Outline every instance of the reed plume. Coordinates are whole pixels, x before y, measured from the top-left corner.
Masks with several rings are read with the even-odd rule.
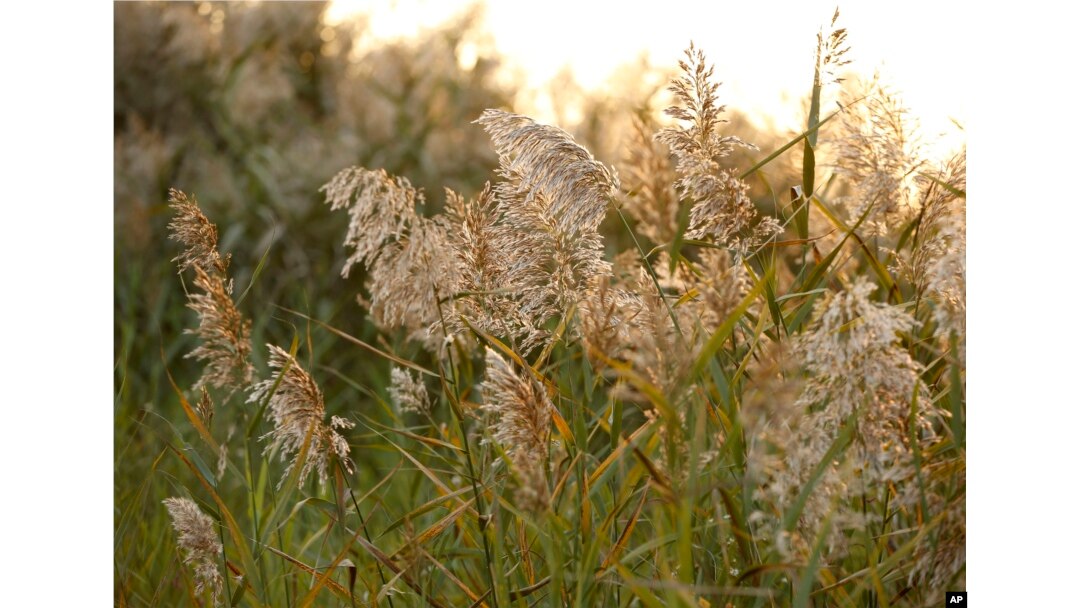
[[[360,262],[370,267],[379,256],[386,240],[399,240],[417,217],[415,207],[425,205],[423,194],[412,187],[407,179],[399,177],[392,178],[383,170],[369,170],[359,167],[351,167],[341,171],[319,190],[326,194],[326,202],[331,205],[332,210],[347,209],[350,219],[344,244],[353,250],[343,266],[342,276],[348,278],[351,267]]]
[[[186,356],[204,362],[203,375],[197,383],[196,388],[208,385],[218,388],[228,388],[230,393],[249,384],[255,371],[249,361],[250,348],[250,321],[244,318],[235,306],[231,296],[231,284],[227,284],[217,276],[207,274],[201,266],[196,266],[194,283],[203,293],[189,294],[189,307],[199,315],[199,327],[184,331],[200,338],[203,342]]]
[[[687,268],[688,286],[696,296],[687,303],[687,312],[692,312],[691,318],[696,321],[689,325],[697,330],[693,336],[693,343],[697,345],[707,340],[715,331],[732,313],[751,288],[751,282],[745,267],[727,251],[716,249],[702,249],[698,261],[686,263],[683,267]],[[742,335],[742,329],[735,328],[735,335]]]
[[[582,299],[592,278],[610,273],[611,265],[603,258],[603,239],[597,230],[618,187],[617,177],[561,129],[539,124],[527,117],[497,110],[486,110],[477,121],[488,133],[499,156],[502,181],[494,187],[500,221],[493,240],[495,248],[507,255],[500,273],[500,283],[516,290],[525,336],[520,346],[526,352],[544,340],[545,335],[541,327],[546,320],[569,309]]]
[[[934,318],[938,326],[938,333],[945,339],[953,337],[957,338],[960,358],[965,359],[966,324],[966,148],[952,158],[936,175],[938,182],[929,182],[919,236],[913,255],[917,276],[923,280],[917,284],[920,293],[925,293],[934,303]]]
[[[578,322],[575,327],[575,331],[585,347],[585,353],[597,371],[603,371],[607,366],[609,361],[622,359],[627,356],[637,337],[637,324],[644,305],[641,296],[624,288],[621,284],[614,284],[612,277],[597,277],[589,289],[589,297],[583,300],[578,311]]]
[[[789,505],[816,474],[820,476],[803,509],[797,532],[766,526],[773,533],[780,552],[807,557],[805,539],[817,538],[819,524],[834,510],[834,527],[828,538],[830,552],[847,546],[843,530],[864,527],[877,515],[852,507],[852,501],[864,492],[873,492],[913,476],[912,431],[923,448],[935,438],[927,413],[929,392],[918,376],[922,369],[899,344],[898,334],[914,327],[913,317],[900,309],[869,299],[876,286],[861,277],[842,292],[830,294],[816,304],[810,329],[796,339],[796,354],[807,376],[798,400],[775,407],[772,424],[758,439],[775,449],[780,459],[767,466],[756,466],[764,478],[758,495],[770,504]],[[820,466],[845,427],[855,429],[845,457]],[[890,504],[898,508],[913,506],[897,497]],[[914,395],[917,407],[911,410]]]
[[[298,462],[299,453],[306,442],[311,441],[298,478],[298,484],[302,486],[311,471],[317,472],[321,483],[326,482],[331,461],[336,458],[348,472],[352,472],[352,464],[348,457],[350,450],[348,442],[335,430],[352,428],[354,423],[336,416],[326,425],[323,395],[315,380],[304,370],[290,353],[272,344],[267,344],[270,354],[268,365],[277,372],[253,386],[248,402],[255,403],[268,398],[271,416],[275,424],[274,429],[261,438],[271,440],[265,452],[278,451],[282,461],[293,456],[281,480],[282,484]]]
[[[174,189],[170,189],[169,205],[175,215],[168,225],[171,239],[179,242],[185,246],[185,250],[171,261],[177,262],[180,272],[192,267],[201,267],[208,273],[216,272],[222,276],[226,273],[229,261],[229,256],[222,257],[218,251],[218,232],[216,226],[206,218],[194,197],[189,198],[184,192]]]
[[[483,409],[494,414],[497,418],[492,435],[508,454],[519,482],[515,498],[518,507],[536,513],[547,508],[550,498],[547,482],[548,435],[550,430],[552,405],[543,388],[531,376],[518,374],[507,360],[491,348],[487,348],[485,378],[481,386],[484,402]]]
[[[426,388],[421,381],[408,371],[395,366],[391,370],[391,382],[388,390],[392,401],[402,412],[409,412],[417,414],[429,414],[431,410],[431,401]]]
[[[369,269],[370,312],[383,327],[404,327],[412,338],[438,353],[446,341],[466,333],[461,317],[486,332],[507,337],[525,353],[546,340],[545,322],[585,299],[591,279],[610,273],[598,228],[619,185],[616,176],[562,130],[537,123],[524,116],[487,109],[477,121],[489,133],[500,158],[501,183],[486,188],[473,201],[447,190],[447,213],[428,218],[418,215],[416,208],[424,206],[424,197],[403,178],[392,178],[384,172],[352,168],[342,171],[322,188],[332,209],[349,209],[350,223],[345,243],[353,250],[343,269],[343,276],[358,262]]]
[[[686,59],[679,62],[683,76],[672,81],[670,89],[679,104],[667,108],[666,114],[689,125],[662,129],[655,138],[669,147],[676,160],[677,186],[680,194],[692,202],[688,237],[698,239],[710,237],[744,255],[754,247],[782,231],[775,218],[761,217],[747,194],[748,188],[733,169],[721,167],[720,161],[731,154],[736,146],[753,147],[734,136],[721,135],[719,128],[727,121],[721,118],[726,106],[719,105],[716,93],[719,85],[712,82],[713,68],[707,65],[704,53],[692,45],[685,51]]]
[[[469,331],[460,320],[465,318],[474,326],[490,334],[515,339],[530,335],[537,331],[532,322],[520,309],[517,291],[506,276],[517,253],[516,249],[507,250],[508,240],[499,236],[506,229],[500,225],[500,214],[493,187],[488,182],[477,197],[468,199],[448,189],[446,209],[447,216],[454,229],[450,231],[451,240],[461,271],[460,291],[453,301],[456,314],[446,321],[451,331],[459,336]]]
[[[815,69],[814,86],[819,88],[827,84],[844,82],[838,75],[838,71],[852,62],[844,57],[851,50],[847,43],[847,29],[837,27],[837,22],[839,18],[839,8],[837,8],[830,22],[827,33],[823,30],[819,30],[817,37],[817,45],[815,53]]]
[[[194,198],[189,198],[184,193],[174,189],[170,191],[170,205],[176,215],[170,224],[171,238],[185,244],[185,250],[174,259],[182,272],[191,267],[195,274],[194,285],[202,292],[188,295],[188,307],[199,315],[199,327],[184,331],[200,338],[202,343],[185,357],[204,362],[203,373],[195,385],[196,390],[209,386],[227,390],[229,395],[251,383],[254,371],[249,359],[251,349],[250,336],[250,321],[244,318],[237,308],[232,298],[233,282],[227,275],[229,256],[222,257],[217,250],[217,229],[203,214]]]
[[[911,401],[914,393],[922,404],[929,404],[929,395],[919,376],[922,368],[899,343],[898,334],[908,331],[914,326],[914,318],[899,308],[871,300],[870,295],[877,287],[861,276],[844,291],[822,299],[816,304],[812,329],[797,340],[798,348],[810,377],[799,403],[807,407],[823,405],[815,414],[816,433],[827,439],[834,436],[850,415],[857,415],[860,440],[853,449],[860,466],[885,475],[885,469],[910,457],[910,447],[907,437]],[[930,428],[920,413],[918,425],[921,432],[930,433]]]
[[[631,125],[630,140],[627,145],[626,156],[621,166],[623,193],[623,208],[636,222],[636,230],[657,244],[669,243],[676,239],[679,228],[680,199],[675,187],[677,177],[668,148],[654,137],[652,123],[643,117],[634,116]]]
[[[854,193],[839,200],[847,208],[850,221],[855,222],[866,213],[865,225],[879,235],[889,234],[918,213],[922,204],[921,190],[926,181],[920,174],[926,167],[913,119],[898,97],[892,94],[877,81],[865,85],[861,103],[844,104],[850,106],[842,115],[841,135],[833,143],[835,147],[833,166],[838,174],[847,177],[854,187]]]
[[[381,326],[387,328],[405,328],[409,338],[420,342],[436,353],[442,344],[440,301],[458,292],[463,278],[452,247],[448,221],[445,217],[427,218],[418,214],[416,209],[425,205],[423,193],[413,188],[406,178],[388,176],[384,170],[373,171],[353,166],[340,172],[322,188],[333,210],[348,209],[350,220],[345,245],[353,250],[343,267],[342,274],[346,278],[354,264],[362,263],[368,271],[367,285],[371,295],[370,304],[361,299]]]
[[[222,587],[224,581],[217,560],[221,558],[223,548],[212,519],[200,510],[192,500],[187,498],[171,497],[163,501],[172,520],[173,527],[177,534],[177,546],[184,551],[184,562],[192,567],[196,584],[196,593],[201,594],[207,591],[211,592],[213,605],[217,606],[221,604]]]
[[[608,205],[618,186],[618,180],[606,166],[595,160],[591,154],[562,129],[537,123],[528,117],[488,108],[477,121],[489,135],[500,160],[500,173],[508,180],[500,184],[502,193],[512,200],[522,197],[527,201],[535,197],[544,197],[542,206],[546,216],[560,233],[571,235],[595,231],[604,217]]]
[[[948,588],[952,588],[966,564],[966,489],[962,488],[951,500],[942,492],[930,492],[925,496],[929,513],[936,514],[936,526],[917,543],[913,553],[914,563],[908,578],[910,584],[921,585],[939,598]],[[906,487],[912,490],[918,487],[917,480],[912,479]],[[962,575],[957,586],[964,587]],[[914,503],[916,499],[913,495],[908,504]],[[961,475],[960,482],[964,483]]]

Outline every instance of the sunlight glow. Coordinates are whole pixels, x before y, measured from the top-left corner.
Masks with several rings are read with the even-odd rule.
[[[483,5],[483,24],[499,53],[507,60],[506,70],[525,85],[526,99],[531,95],[542,120],[547,103],[541,98],[548,82],[567,66],[585,89],[602,89],[614,71],[645,54],[652,66],[672,69],[690,40],[694,41],[716,65],[716,77],[722,82],[721,101],[750,115],[760,125],[798,133],[806,127],[803,100],[808,97],[813,71],[813,54],[818,28],[826,25],[836,6],[835,1],[811,0],[778,3],[666,1],[662,3],[588,3],[577,0],[551,0],[541,5],[496,0]],[[853,64],[847,67],[860,77],[870,77],[876,72],[902,98],[921,125],[922,135],[932,156],[941,157],[957,149],[967,139],[957,125],[965,124],[965,49],[957,30],[967,21],[961,7],[946,3],[915,0],[887,13],[876,3],[841,4],[839,26],[848,28]],[[327,22],[334,23],[365,14],[375,40],[415,35],[425,28],[434,27],[476,4],[467,0],[334,0],[327,11]]]

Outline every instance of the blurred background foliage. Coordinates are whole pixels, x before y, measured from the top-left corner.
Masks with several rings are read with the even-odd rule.
[[[374,344],[381,340],[353,299],[365,279],[360,271],[341,279],[346,215],[331,213],[318,188],[350,164],[385,169],[423,188],[434,210],[442,206],[444,186],[471,197],[491,178],[498,161],[483,130],[472,122],[488,107],[530,113],[529,103],[512,80],[501,75],[498,55],[483,39],[478,8],[411,39],[373,40],[361,19],[330,26],[325,21],[326,2],[213,3],[122,2],[114,4],[115,439],[114,504],[118,597],[152,604],[170,594],[162,585],[181,585],[166,514],[160,503],[170,488],[150,488],[152,472],[183,476],[173,458],[160,458],[166,441],[185,425],[169,376],[181,389],[193,385],[201,366],[182,357],[196,341],[182,332],[196,323],[195,314],[186,308],[185,287],[172,260],[180,248],[167,238],[169,187],[193,194],[220,232],[220,249],[233,255],[230,268],[243,313],[253,319],[253,360],[265,371],[265,342],[286,345],[299,334],[324,386],[329,411],[338,411],[348,391],[334,390],[344,380],[382,392],[388,381],[388,364],[355,348],[334,348],[334,340],[310,340],[310,329],[281,307],[302,311]],[[551,119],[602,160],[620,171],[626,162],[625,142],[653,134],[671,97],[664,88],[679,56],[674,48],[671,65],[661,68],[632,57],[601,92],[582,89],[567,70],[549,85]],[[729,110],[730,133],[759,146],[760,152],[740,150],[730,164],[745,169],[790,138],[756,130],[736,112]],[[766,213],[786,195],[771,191],[764,180],[750,180],[752,197]],[[769,165],[769,184],[798,184],[797,169],[784,159]],[[610,213],[606,230],[611,251],[627,249],[626,233]],[[481,49],[474,61],[462,50],[466,42]],[[355,456],[359,462],[378,457],[360,449]],[[422,361],[424,354],[406,349],[402,356]]]
[[[333,317],[358,289],[362,276],[344,283],[340,276],[343,221],[323,205],[319,187],[340,169],[357,163],[407,176],[441,203],[443,185],[470,194],[482,186],[497,162],[482,131],[469,123],[487,107],[509,107],[513,93],[496,81],[494,60],[481,59],[465,70],[456,59],[461,43],[475,28],[475,14],[467,14],[420,39],[385,43],[353,56],[365,33],[361,22],[329,27],[322,22],[325,3],[244,4],[118,3],[115,8],[115,251],[118,424],[142,407],[156,410],[170,393],[160,369],[162,343],[167,364],[181,386],[189,385],[197,366],[180,364],[177,358],[191,343],[176,339],[194,318],[184,307],[184,289],[171,260],[178,248],[167,239],[167,192],[172,186],[194,195],[221,232],[220,248],[233,254],[231,269],[239,293],[253,285],[245,300],[252,306],[281,305]],[[252,285],[252,276],[260,263],[268,272]]]

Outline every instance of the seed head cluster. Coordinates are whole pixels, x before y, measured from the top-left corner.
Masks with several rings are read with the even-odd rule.
[[[845,546],[843,530],[868,524],[862,512],[837,506],[850,504],[855,497],[911,476],[913,463],[911,433],[921,445],[928,445],[934,438],[932,427],[924,412],[930,404],[928,391],[919,378],[921,368],[900,345],[900,335],[915,326],[912,317],[901,309],[870,299],[875,287],[862,276],[843,291],[830,294],[815,305],[812,327],[795,342],[801,365],[808,373],[800,395],[790,406],[777,410],[769,429],[763,429],[759,438],[778,458],[764,457],[757,467],[764,477],[759,497],[780,505],[790,505],[825,463],[812,493],[808,497],[795,536],[782,529],[774,530],[778,544],[792,551],[808,549],[805,538],[813,538],[820,523],[832,512],[835,523],[828,547],[834,550]],[[844,458],[829,462],[825,458],[846,428],[854,430]]]
[[[677,177],[668,147],[654,138],[655,124],[642,117],[635,117],[631,125],[630,140],[626,148],[625,159],[621,166],[623,194],[623,208],[636,222],[636,230],[657,244],[669,243],[675,240],[679,229],[680,199],[675,187]]]
[[[184,562],[192,568],[196,583],[196,593],[201,594],[209,590],[214,606],[220,605],[224,580],[218,565],[222,555],[222,547],[213,520],[199,509],[192,499],[172,497],[163,501],[172,520],[173,527],[177,534],[177,545],[184,553]]]
[[[848,210],[849,220],[854,223],[866,214],[865,224],[878,234],[885,235],[893,228],[917,215],[922,205],[922,189],[925,179],[920,175],[926,168],[915,126],[908,110],[899,99],[878,82],[867,84],[863,95],[849,101],[847,110],[841,115],[842,133],[836,141],[833,165],[837,173],[849,179],[855,192],[841,200]]]
[[[244,318],[237,308],[232,298],[233,284],[226,274],[229,258],[221,257],[217,249],[217,229],[203,214],[194,198],[189,198],[181,191],[171,190],[170,203],[175,215],[170,225],[171,237],[185,245],[185,250],[176,258],[181,272],[189,268],[194,269],[194,284],[200,292],[189,294],[188,307],[199,315],[199,327],[185,331],[200,338],[201,344],[186,356],[204,362],[203,374],[195,385],[196,389],[208,386],[233,392],[246,388],[253,378],[254,370],[249,361],[251,348],[250,335],[250,321]]]
[[[492,430],[493,438],[504,448],[512,463],[520,484],[515,496],[518,506],[529,511],[537,512],[546,508],[550,499],[547,484],[548,435],[551,423],[553,406],[543,388],[530,376],[516,372],[509,361],[492,349],[487,348],[485,378],[481,388],[484,399],[483,409],[495,415],[496,420]]]
[[[748,196],[748,186],[737,175],[734,169],[721,167],[721,160],[730,155],[736,146],[750,146],[736,137],[721,135],[720,128],[726,120],[720,118],[726,107],[719,105],[716,93],[719,85],[711,81],[713,68],[708,66],[703,52],[692,45],[686,52],[686,60],[679,62],[684,76],[672,81],[670,89],[680,104],[667,109],[666,114],[688,125],[681,127],[671,127],[661,130],[655,138],[669,147],[676,160],[677,186],[681,196],[693,201],[687,237],[698,239],[709,237],[743,254],[778,234],[782,230],[775,218],[761,217]]]
[[[391,371],[391,380],[389,391],[392,402],[403,412],[410,412],[416,414],[429,414],[431,410],[431,400],[425,387],[422,382],[407,370],[394,366]]]
[[[322,393],[315,381],[289,352],[268,343],[270,355],[268,365],[275,373],[253,386],[248,402],[257,403],[269,398],[269,410],[275,426],[273,430],[262,437],[271,441],[265,451],[277,451],[282,461],[292,457],[282,479],[282,483],[296,465],[302,466],[297,482],[302,485],[311,472],[316,471],[321,482],[325,483],[332,460],[336,459],[348,471],[352,471],[349,443],[336,430],[353,428],[352,422],[336,416],[327,424],[325,420],[326,413]],[[299,454],[307,442],[308,446],[306,458],[299,464]]]
[[[479,328],[510,337],[524,353],[546,341],[545,322],[585,298],[591,278],[610,272],[598,228],[619,185],[613,173],[563,131],[508,112],[487,109],[477,122],[489,133],[500,158],[500,182],[471,202],[449,191],[446,213],[429,218],[419,215],[415,208],[423,206],[423,196],[401,178],[391,178],[383,172],[352,168],[341,172],[323,188],[333,209],[348,208],[351,222],[345,244],[353,249],[344,271],[359,261],[369,269],[370,311],[387,327],[406,327],[411,337],[437,351],[445,335],[463,332],[459,314]]]

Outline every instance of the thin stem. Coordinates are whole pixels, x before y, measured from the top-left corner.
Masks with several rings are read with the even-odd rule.
[[[368,543],[374,546],[368,530],[361,510],[357,502],[352,488],[347,475],[340,460],[334,459],[341,473],[342,478],[348,491],[361,525],[361,529]],[[376,559],[376,567],[382,585],[386,585],[386,580],[380,564]],[[393,608],[393,600],[389,593],[387,599],[390,607]]]
[[[489,516],[485,514],[484,503],[477,482],[470,444],[464,422],[464,411],[459,415],[459,407],[450,407],[462,438],[469,475],[477,508],[478,518],[478,524],[483,539],[486,565],[489,581],[493,608],[498,608],[497,594],[495,590],[495,583],[494,566],[487,531],[488,519],[482,519]],[[452,349],[447,349],[447,357],[450,368],[453,373],[451,377],[452,389],[456,395],[458,383]],[[436,305],[440,318],[440,326],[445,338],[449,337],[446,331],[446,323],[440,303]],[[446,383],[446,377],[440,364],[439,370],[441,379]],[[436,303],[440,302],[436,290]]]
[[[248,470],[248,493],[250,497],[253,518],[254,534],[255,539],[262,539],[260,527],[259,510],[256,503],[255,488],[255,478],[253,470],[253,462],[251,446],[251,440],[250,435],[245,442]],[[265,564],[265,560],[259,560],[259,572],[264,595],[268,599],[270,596],[266,579]],[[288,583],[286,578],[286,591],[287,605],[291,608],[291,598],[289,595]],[[279,549],[284,550],[281,546],[279,535]],[[261,551],[261,543],[257,550]]]
[[[685,338],[675,314],[660,285],[653,269],[628,222],[618,206],[612,205],[634,243],[641,257],[647,271],[662,301],[663,301],[681,342],[682,346],[686,347]]]
[[[232,597],[231,586],[228,579],[230,579],[228,565],[225,550],[225,541],[222,528],[219,524],[218,529],[222,550],[221,554],[223,562],[226,594],[230,603]],[[221,512],[219,507],[214,507],[219,521],[222,520]]]

